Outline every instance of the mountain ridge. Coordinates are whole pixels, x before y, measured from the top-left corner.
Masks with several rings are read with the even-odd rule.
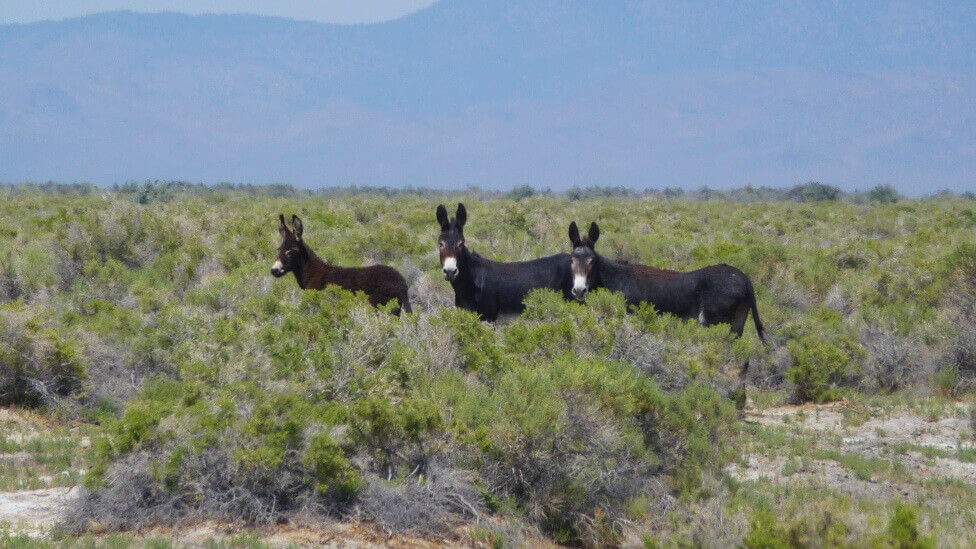
[[[976,9],[960,2],[955,9],[893,1],[880,7],[799,2],[788,6],[747,1],[721,11],[716,3],[619,2],[608,5],[576,1],[535,0],[500,5],[482,0],[444,0],[392,21],[352,25],[328,24],[262,16],[106,13],[63,21],[0,25],[0,180],[55,179],[109,183],[153,177],[211,181],[286,181],[305,186],[325,183],[433,186],[530,184],[557,188],[578,184],[731,186],[745,183],[787,185],[815,178],[847,186],[891,183],[904,190],[932,179],[956,187],[972,184],[963,173],[976,165],[975,153],[958,144],[974,135],[960,123],[976,116],[970,98],[976,83]],[[711,171],[696,167],[703,157],[715,159]]]

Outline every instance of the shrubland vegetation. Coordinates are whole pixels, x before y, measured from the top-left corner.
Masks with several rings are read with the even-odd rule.
[[[724,467],[740,458],[736,405],[743,406],[739,368],[749,358],[746,394],[795,402],[821,402],[904,391],[955,397],[972,391],[976,370],[976,201],[948,195],[909,201],[884,188],[849,196],[827,185],[809,184],[796,189],[633,193],[618,189],[576,189],[560,195],[519,188],[510,193],[360,190],[310,193],[284,186],[248,187],[147,184],[103,190],[85,186],[6,186],[0,192],[0,401],[102,425],[84,481],[88,490],[65,525],[70,531],[129,528],[210,518],[268,524],[287,519],[352,518],[371,520],[395,531],[444,532],[459,524],[506,520],[564,543],[615,544],[641,532],[652,547],[658,534],[680,531],[694,544],[695,529],[715,526],[682,519],[732,498],[748,515],[748,526],[728,535],[748,547],[789,547],[797,539],[850,539],[853,526],[806,516],[785,524],[722,480]],[[597,291],[579,305],[548,291],[530,294],[525,315],[493,326],[453,307],[452,291],[438,271],[434,206],[461,200],[468,206],[467,245],[490,259],[520,260],[569,250],[568,223],[598,221],[603,231],[599,249],[607,256],[683,271],[724,261],[751,276],[771,345],[761,346],[749,322],[745,338],[733,340],[725,326],[705,328],[642,307],[628,313],[620,296]],[[335,289],[302,293],[290,276],[276,281],[267,273],[276,255],[278,212],[302,216],[306,242],[325,260],[346,265],[386,262],[405,273],[416,313],[399,318],[369,308],[364,297]],[[916,508],[900,505],[883,511],[891,520],[870,530],[880,546],[923,546],[931,540],[916,530]]]

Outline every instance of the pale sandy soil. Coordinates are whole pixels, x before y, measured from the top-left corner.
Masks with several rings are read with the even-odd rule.
[[[64,509],[77,494],[78,489],[60,488],[6,492],[0,492],[0,522],[5,522],[9,524],[9,530],[13,533],[29,535],[33,537],[44,535],[58,520]]]
[[[818,482],[825,486],[855,495],[885,498],[910,496],[921,479],[954,479],[976,487],[976,463],[964,461],[959,454],[960,449],[966,450],[974,448],[973,437],[966,419],[957,407],[948,407],[935,417],[929,417],[907,408],[886,411],[852,407],[844,402],[821,405],[785,406],[746,412],[744,421],[816,440],[817,450],[836,450],[839,454],[891,460],[904,472],[905,482],[859,478],[835,459],[804,459],[799,467],[789,465],[791,457],[762,452],[754,452],[747,455],[742,463],[729,467],[727,472],[736,479],[746,481],[764,479],[775,483]],[[844,422],[844,412],[853,409],[863,414],[861,418]]]

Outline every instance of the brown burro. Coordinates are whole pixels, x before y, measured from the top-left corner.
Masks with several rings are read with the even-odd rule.
[[[370,303],[374,306],[382,305],[396,299],[399,306],[392,311],[399,316],[401,310],[408,313],[412,312],[408,297],[408,286],[402,275],[395,269],[386,265],[375,265],[367,267],[342,267],[328,264],[319,258],[303,240],[303,223],[296,215],[292,215],[292,229],[287,226],[283,215],[279,213],[279,231],[282,238],[276,261],[272,267],[271,274],[277,279],[292,271],[300,288],[310,290],[320,290],[331,284],[352,291],[362,291],[367,295]]]

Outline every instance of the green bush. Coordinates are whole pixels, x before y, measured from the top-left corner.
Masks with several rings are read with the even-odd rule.
[[[60,399],[77,396],[86,379],[87,373],[77,342],[54,331],[36,326],[17,326],[0,317],[0,404],[30,406],[54,404]]]
[[[319,433],[311,437],[304,452],[303,463],[310,468],[315,482],[315,487],[319,492],[328,496],[335,495],[346,500],[356,494],[362,485],[361,476],[357,470],[351,466],[347,457],[347,451],[343,448],[327,433]]]
[[[789,191],[788,196],[792,199],[802,202],[833,201],[839,199],[842,193],[838,187],[817,182],[811,182],[795,186]]]
[[[585,357],[604,356],[610,352],[616,331],[624,317],[622,296],[596,291],[595,307],[589,307],[582,304],[566,301],[557,291],[536,291],[530,292],[525,301],[526,309],[520,322],[510,324],[505,331],[505,342],[511,354],[530,361],[550,359],[569,352]]]
[[[465,371],[493,373],[502,368],[504,361],[502,354],[498,347],[495,332],[488,326],[483,323],[476,314],[462,309],[442,309],[432,321],[436,329],[443,330],[451,335],[452,340],[458,351],[461,361],[461,366]]]
[[[526,185],[522,185],[514,188],[506,193],[505,197],[512,200],[517,201],[534,196],[537,192],[530,186]]]
[[[900,195],[894,188],[889,185],[878,185],[867,192],[867,198],[869,201],[884,204],[892,204],[898,202]]]
[[[918,510],[913,506],[898,502],[896,504],[888,524],[888,529],[887,533],[890,539],[885,545],[902,549],[926,549],[936,547],[933,538],[921,535],[918,530]]]
[[[783,333],[788,338],[786,344],[789,360],[786,378],[795,385],[797,401],[824,402],[836,398],[838,387],[845,382],[852,385],[860,381],[863,371],[861,362],[865,356],[865,352],[854,336],[852,327],[844,321],[843,316],[834,311],[821,308],[810,312],[783,328]]]
[[[850,357],[834,344],[807,335],[802,338],[788,342],[791,364],[787,373],[789,380],[797,386],[797,398],[802,401],[824,402],[836,398],[835,385],[838,379],[845,373]]]
[[[808,513],[788,519],[778,518],[766,508],[761,508],[751,516],[749,530],[740,542],[746,549],[790,549],[804,547],[840,547],[857,546],[906,549],[924,549],[936,546],[933,538],[921,535],[918,529],[918,508],[895,501],[886,529],[871,535],[858,536],[848,521],[830,511]]]
[[[750,520],[750,530],[741,542],[742,546],[747,549],[789,549],[793,547],[788,530],[778,524],[775,516],[769,510],[763,509],[754,514]]]

